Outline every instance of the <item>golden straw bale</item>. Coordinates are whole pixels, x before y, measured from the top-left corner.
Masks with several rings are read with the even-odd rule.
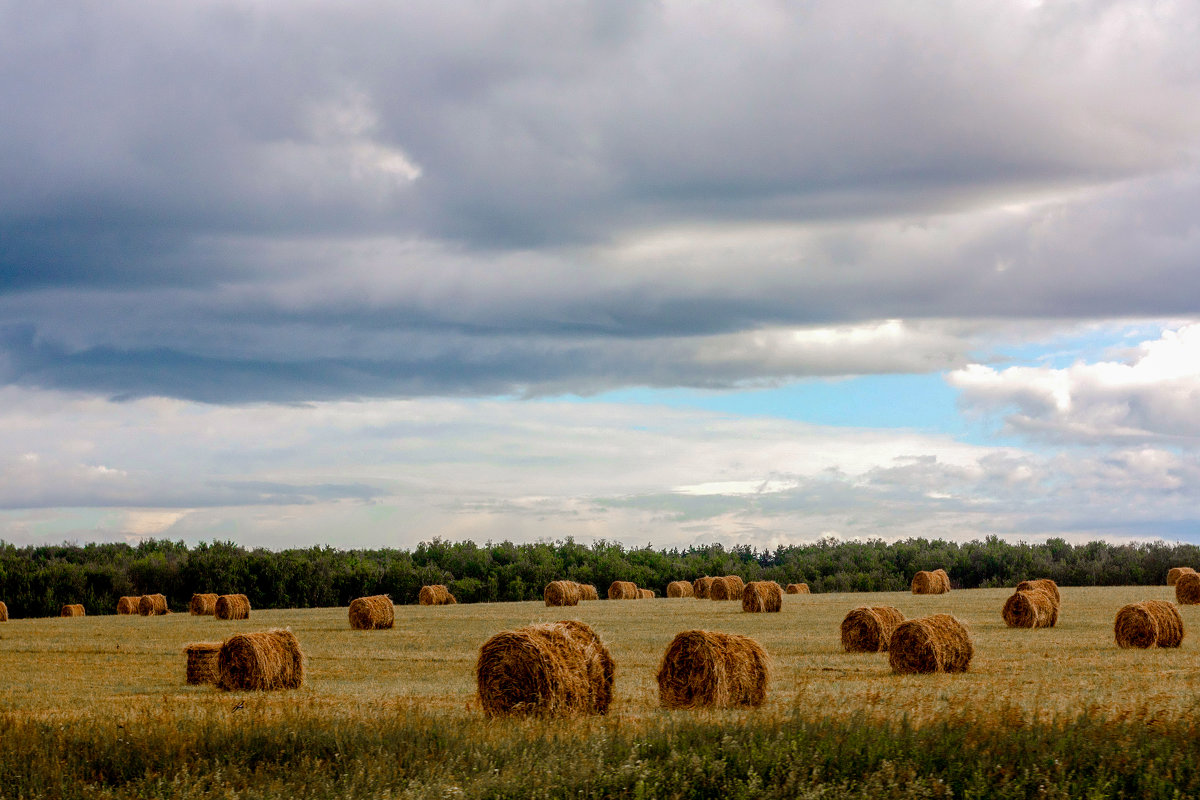
[[[805,583],[789,583],[785,590],[787,594],[810,594],[809,586]]]
[[[936,571],[918,571],[912,581],[911,589],[913,594],[941,594],[949,591],[948,578],[945,578]]]
[[[610,653],[593,629],[580,621],[560,621],[504,631],[493,636],[481,647],[476,667],[478,697],[485,714],[491,717],[503,715],[546,715],[605,714],[612,702],[615,665]]]
[[[654,590],[648,589],[639,589],[639,599],[654,599],[656,595]]]
[[[139,607],[141,596],[123,596],[119,598],[117,606],[117,615],[133,615],[139,613]]]
[[[888,642],[889,663],[894,673],[966,672],[973,655],[973,644],[968,630],[959,620],[948,614],[936,614],[922,618],[906,620],[896,626]]]
[[[214,605],[214,616],[221,620],[236,620],[249,619],[251,607],[247,596],[243,594],[220,595]]]
[[[263,632],[237,634],[225,640],[218,653],[218,675],[216,685],[223,690],[270,690],[299,688],[303,684],[304,670],[304,657],[298,641],[289,629],[276,629]]]
[[[668,584],[667,589],[667,598],[687,598],[694,597],[694,592],[693,583],[686,581],[673,581]]]
[[[187,657],[186,672],[186,684],[191,685],[202,685],[216,682],[218,675],[218,655],[223,643],[219,642],[197,642],[185,646],[184,651]]]
[[[709,576],[704,576],[693,581],[693,596],[699,599],[709,599],[710,590],[714,579]]]
[[[783,591],[779,585],[772,581],[754,581],[746,584],[743,590],[742,601],[742,612],[760,613],[781,612]]]
[[[419,593],[419,604],[424,606],[449,605],[457,604],[456,598],[450,592],[446,586],[438,584],[439,585],[427,585],[422,587]]]
[[[168,611],[167,602],[165,596],[160,594],[141,595],[138,608],[138,613],[143,616],[167,615]]]
[[[741,577],[736,575],[729,575],[724,577],[729,586],[730,595],[728,599],[738,601],[740,601],[745,585],[745,583]]]
[[[657,677],[661,705],[667,708],[761,706],[766,698],[770,667],[768,654],[759,643],[746,636],[699,630],[691,630],[677,634],[664,653]]]
[[[560,581],[549,582],[544,589],[544,601],[546,606],[575,606],[581,601],[580,586],[572,581]]]
[[[85,616],[85,610],[82,604],[68,604],[62,606],[60,613],[60,617],[78,617]]]
[[[579,588],[581,601],[590,601],[599,600],[599,596],[597,588],[593,585],[587,584],[577,584],[575,585]]]
[[[634,583],[626,581],[614,581],[610,586],[608,590],[608,599],[613,600],[640,599],[640,593],[638,587]]]
[[[744,589],[744,584],[739,576],[724,576],[714,578],[709,590],[709,598],[713,600],[728,600],[741,601]]]
[[[1123,648],[1180,647],[1184,634],[1183,620],[1175,605],[1166,601],[1149,600],[1138,603],[1128,604],[1120,609],[1115,619],[1114,632],[1117,645]]]
[[[1174,586],[1182,575],[1196,572],[1192,567],[1174,567],[1169,569],[1167,576],[1167,586]]]
[[[0,600],[0,622],[7,622],[9,618],[8,613],[7,604]]]
[[[944,569],[939,568],[933,571],[933,573],[937,579],[943,593],[951,591],[951,586],[948,574]]]
[[[1014,591],[1025,591],[1033,589],[1039,589],[1045,591],[1051,595],[1056,606],[1061,605],[1061,596],[1059,588],[1055,581],[1051,579],[1034,579],[1020,582],[1016,587]]]
[[[1200,575],[1194,572],[1181,575],[1175,584],[1176,598],[1176,602],[1181,605],[1187,605],[1200,604]]]
[[[219,595],[212,593],[197,593],[192,596],[189,605],[189,613],[192,615],[215,615],[215,605]]]
[[[348,613],[350,627],[355,630],[366,630],[391,629],[394,625],[394,605],[389,595],[377,595],[357,598],[350,603]]]
[[[1017,591],[1007,599],[1002,609],[1002,617],[1008,627],[1025,628],[1041,628],[1052,627],[1057,623],[1058,605],[1051,594],[1043,589],[1028,589]]]
[[[874,607],[859,607],[848,612],[841,625],[841,640],[843,648],[848,652],[880,652],[887,651],[890,638],[896,626],[905,620],[903,613],[898,609],[888,606],[876,606]]]

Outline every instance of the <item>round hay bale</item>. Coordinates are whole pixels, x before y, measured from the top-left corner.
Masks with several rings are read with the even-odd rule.
[[[419,593],[419,604],[426,606],[452,605],[457,604],[456,598],[451,594],[446,586],[438,584],[439,585],[427,585],[422,587]]]
[[[1175,586],[1180,576],[1191,573],[1195,573],[1194,569],[1190,567],[1174,567],[1169,569],[1167,576],[1167,586]]]
[[[805,583],[789,583],[785,590],[787,594],[810,594],[809,586]]]
[[[189,614],[194,615],[215,615],[215,605],[219,595],[212,593],[197,593],[192,596],[189,605]]]
[[[1002,617],[1008,627],[1023,628],[1041,628],[1052,627],[1057,623],[1058,605],[1051,594],[1043,589],[1026,589],[1017,591],[1007,599],[1002,609]]]
[[[922,618],[906,620],[897,624],[888,642],[889,663],[893,671],[898,674],[943,672],[954,673],[967,671],[973,652],[973,645],[968,629],[958,620],[949,614],[936,614]]]
[[[221,620],[236,620],[249,619],[251,608],[247,595],[242,594],[219,595],[214,605],[214,617]]]
[[[759,613],[772,613],[781,611],[783,591],[779,585],[772,581],[757,581],[746,584],[743,590],[742,601],[742,612]]]
[[[640,599],[640,593],[638,587],[634,583],[626,581],[614,581],[610,586],[608,590],[608,599],[613,600]]]
[[[218,674],[216,685],[223,690],[271,690],[300,688],[304,674],[303,654],[298,641],[292,632],[286,629],[276,629],[264,632],[237,634],[226,639],[219,651],[217,659]]]
[[[600,714],[606,713],[612,700],[615,674],[615,664],[608,650],[592,628],[579,621],[560,621],[501,632],[488,639],[481,648],[476,667],[477,693],[486,716]]]
[[[694,597],[694,592],[693,583],[686,581],[673,581],[668,584],[667,589],[667,598],[689,598]]]
[[[841,624],[841,641],[845,652],[880,652],[887,651],[890,638],[896,626],[905,620],[903,613],[894,607],[884,606],[875,607],[859,607],[849,611]]]
[[[184,651],[187,657],[186,672],[186,684],[191,685],[200,685],[212,683],[216,683],[218,676],[218,655],[223,642],[198,642],[186,645]]]
[[[1181,574],[1175,585],[1176,595],[1176,602],[1181,605],[1185,605],[1200,604],[1200,576],[1194,572]]]
[[[944,581],[942,577],[935,572],[927,571],[918,571],[914,576],[911,586],[911,590],[913,594],[940,594],[949,591],[948,580]]]
[[[389,595],[377,595],[357,598],[350,603],[348,613],[350,627],[355,630],[366,630],[391,629],[394,625],[394,605]]]
[[[656,595],[654,590],[648,589],[639,589],[639,599],[654,599]]]
[[[1039,589],[1044,591],[1051,595],[1056,606],[1060,606],[1061,602],[1061,596],[1059,588],[1055,581],[1051,579],[1034,579],[1020,582],[1016,587],[1014,591],[1026,591],[1034,589]]]
[[[945,593],[951,591],[951,586],[948,574],[944,569],[939,568],[933,571],[933,573],[937,579],[938,584],[941,588],[941,593]]]
[[[141,596],[123,596],[119,598],[117,606],[117,615],[130,615],[139,614],[139,607]]]
[[[9,618],[8,613],[7,605],[2,601],[0,601],[0,622],[7,622]]]
[[[60,613],[60,617],[80,617],[85,616],[85,610],[82,604],[68,604],[62,606]]]
[[[142,595],[139,601],[138,612],[142,616],[149,616],[166,615],[168,612],[167,602],[165,596],[161,594]]]
[[[544,593],[544,601],[546,606],[575,606],[581,601],[581,594],[579,585],[570,581],[552,581],[545,586]]]
[[[709,590],[709,599],[720,601],[728,600],[741,601],[744,585],[740,578],[736,576],[724,576],[714,578]]]
[[[709,594],[714,578],[708,576],[704,576],[693,581],[693,596],[699,599],[709,599]]]
[[[1138,603],[1128,604],[1120,609],[1115,619],[1114,630],[1116,644],[1123,648],[1180,647],[1184,634],[1183,620],[1174,604],[1164,601],[1149,600]]]
[[[594,585],[586,584],[576,584],[579,588],[581,601],[592,601],[599,600],[599,594],[597,589]]]
[[[678,633],[665,651],[657,676],[661,706],[668,708],[724,707],[758,707],[765,701],[770,668],[768,654],[759,643],[746,636],[699,630]]]
[[[728,599],[738,601],[740,601],[745,587],[745,583],[741,577],[736,575],[728,575],[724,577],[729,587],[730,595]]]

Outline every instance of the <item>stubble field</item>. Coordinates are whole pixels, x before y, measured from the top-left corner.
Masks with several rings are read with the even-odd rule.
[[[445,796],[446,792],[475,796],[690,796],[688,787],[717,786],[731,796],[799,796],[800,789],[837,792],[815,796],[868,796],[879,780],[906,796],[955,796],[954,775],[916,757],[906,774],[888,776],[903,753],[867,758],[849,780],[816,751],[817,767],[784,780],[771,770],[783,742],[825,737],[843,753],[848,732],[864,738],[857,755],[877,741],[939,741],[955,752],[987,742],[971,741],[981,728],[1068,741],[1080,725],[1100,724],[1109,738],[1143,730],[1192,742],[1190,722],[1200,705],[1200,607],[1181,608],[1188,635],[1179,649],[1121,650],[1113,642],[1112,621],[1121,605],[1145,599],[1173,600],[1173,589],[1164,587],[1064,588],[1058,627],[1040,630],[1008,629],[998,613],[1010,590],[973,590],[933,596],[894,593],[787,596],[780,614],[745,614],[738,603],[702,600],[596,601],[565,609],[526,603],[397,608],[394,630],[350,631],[345,608],[253,611],[250,620],[231,622],[177,613],[165,617],[113,616],[17,620],[0,625],[0,739],[29,746],[6,746],[0,758],[0,786],[21,786],[23,796],[174,796],[178,797],[281,796],[295,780],[316,796]],[[617,664],[615,701],[605,718],[518,721],[485,719],[475,698],[474,665],[480,644],[500,630],[556,619],[581,619],[606,641]],[[659,708],[654,672],[672,636],[691,627],[747,634],[765,646],[774,661],[767,704],[753,711],[669,712]],[[976,654],[966,675],[892,676],[885,654],[846,654],[840,647],[839,624],[848,610],[862,604],[896,606],[908,617],[952,612],[971,629]],[[184,644],[275,627],[289,627],[307,655],[305,686],[289,693],[230,693],[184,685]],[[756,747],[733,772],[727,757],[762,736],[777,745]],[[661,749],[657,757],[634,759],[649,771],[643,776],[619,774],[631,755]],[[692,780],[679,777],[684,752],[700,758]],[[961,775],[993,789],[1001,785],[985,771]],[[1191,775],[1191,749],[1170,778]],[[54,751],[71,753],[52,769],[43,760]],[[1041,783],[1058,787],[1052,774]]]

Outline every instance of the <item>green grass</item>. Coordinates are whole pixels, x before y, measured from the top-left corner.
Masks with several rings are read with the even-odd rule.
[[[1188,636],[1179,650],[1124,651],[1113,645],[1112,620],[1124,603],[1174,595],[1167,587],[1064,588],[1059,627],[1039,631],[1008,630],[999,615],[1007,590],[973,590],[923,598],[904,593],[787,596],[782,614],[742,614],[739,604],[694,600],[592,602],[567,610],[530,603],[398,608],[395,630],[351,632],[344,609],[254,611],[249,621],[227,622],[178,614],[157,618],[103,616],[9,621],[0,628],[0,797],[446,797],[701,797],[987,797],[1186,796],[1196,790],[1196,730],[1190,722],[1200,704],[1200,645]],[[609,645],[618,666],[615,703],[605,718],[531,721],[487,721],[474,700],[474,662],[480,644],[498,630],[566,617],[590,622]],[[660,710],[653,675],[670,638],[689,627],[751,634],[772,653],[774,667],[768,703],[759,710],[690,713]],[[951,611],[972,629],[977,655],[965,675],[893,676],[884,654],[844,654],[837,628],[846,611],[859,604],[893,604],[910,616]],[[295,692],[231,694],[184,684],[183,644],[284,625],[295,631],[307,655],[307,684]],[[1185,626],[1194,628],[1200,608],[1184,607]]]

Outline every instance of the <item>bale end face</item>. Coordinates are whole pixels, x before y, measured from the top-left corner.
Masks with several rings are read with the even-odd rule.
[[[770,668],[768,655],[759,643],[746,636],[698,630],[679,633],[665,650],[657,676],[661,706],[666,708],[729,707],[759,707],[765,702]]]
[[[693,581],[693,596],[699,599],[709,599],[710,590],[715,578],[708,576],[704,576]]]
[[[218,655],[223,643],[219,642],[197,642],[185,646],[184,651],[187,657],[186,672],[186,684],[191,685],[199,685],[216,683],[218,676]]]

